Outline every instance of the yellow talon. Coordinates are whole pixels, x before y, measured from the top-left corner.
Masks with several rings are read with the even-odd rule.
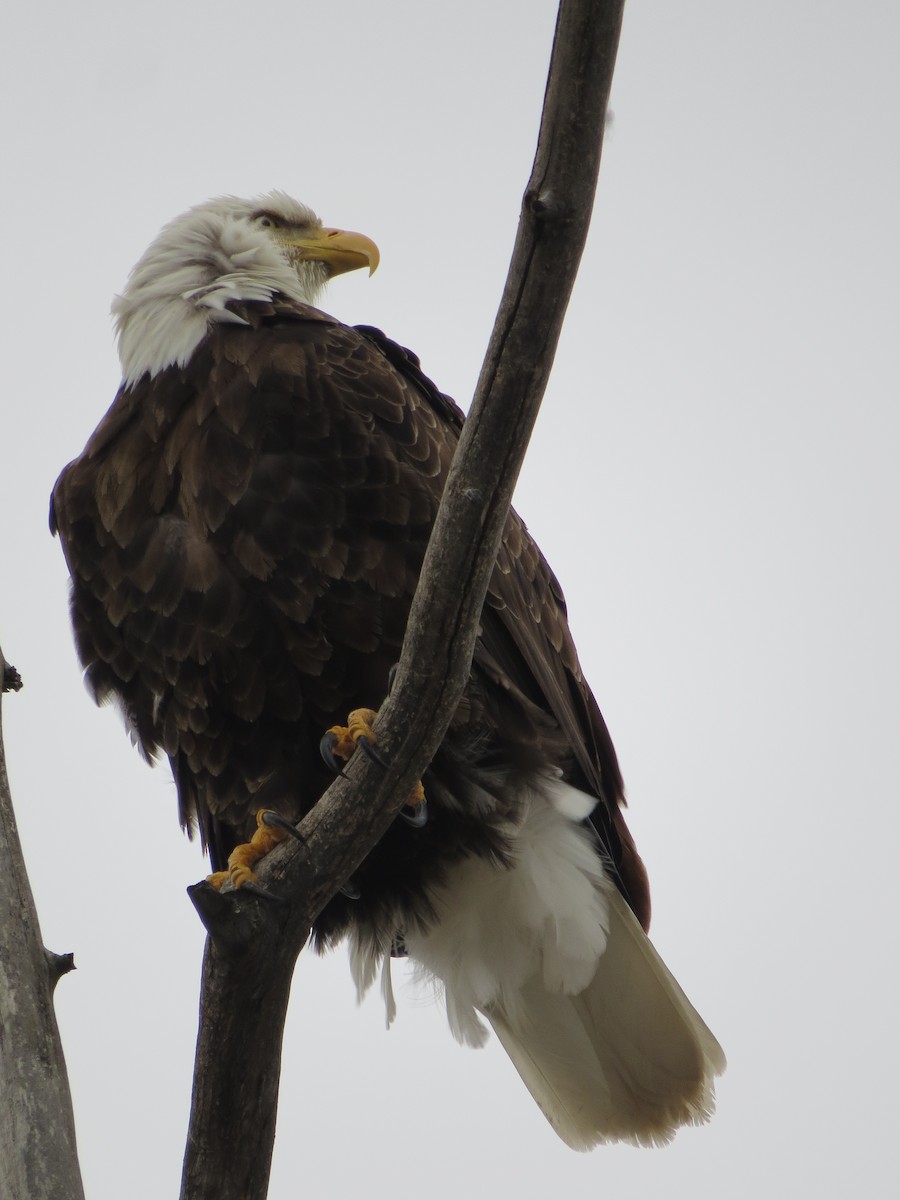
[[[360,738],[366,737],[374,744],[376,740],[373,725],[377,715],[374,710],[364,708],[351,711],[348,717],[348,723],[346,727],[337,725],[330,728],[326,733],[334,735],[335,740],[331,745],[331,752],[338,757],[348,761],[356,749]]]
[[[227,869],[207,876],[207,882],[218,890],[229,880],[236,889],[257,879],[252,867],[287,836],[286,830],[266,824],[264,819],[267,809],[261,809],[256,814],[257,828],[249,842],[238,845],[229,856]]]
[[[378,714],[372,709],[362,708],[349,713],[347,726],[333,726],[326,733],[326,739],[330,734],[329,749],[331,754],[347,761],[357,749],[359,741],[365,737],[372,747],[378,743],[373,726]],[[418,780],[406,805],[413,808],[425,802],[425,793],[422,781]]]

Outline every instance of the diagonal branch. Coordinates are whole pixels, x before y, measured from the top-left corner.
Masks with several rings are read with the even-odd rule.
[[[261,865],[260,882],[284,901],[277,905],[240,893],[218,894],[202,883],[190,891],[210,934],[205,955],[194,1091],[182,1187],[182,1200],[265,1200],[275,1124],[282,1034],[293,967],[315,917],[384,833],[441,742],[468,678],[480,614],[516,481],[547,380],[587,232],[598,171],[604,121],[622,17],[623,0],[561,0],[535,163],[524,197],[517,238],[506,287],[469,418],[463,431],[420,578],[394,687],[378,718],[379,747],[393,767],[389,772],[359,754],[298,827],[302,840],[280,845]]]

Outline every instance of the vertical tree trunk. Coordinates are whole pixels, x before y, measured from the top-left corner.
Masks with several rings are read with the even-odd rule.
[[[77,1158],[74,1123],[68,1080],[52,999],[55,982],[72,965],[71,956],[55,956],[44,949],[34,903],[21,852],[11,800],[0,725],[0,1196],[5,1200],[83,1200],[84,1194]],[[3,692],[18,686],[18,676],[7,666],[0,651],[0,705]]]

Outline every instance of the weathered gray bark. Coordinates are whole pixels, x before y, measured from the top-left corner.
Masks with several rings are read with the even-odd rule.
[[[284,843],[261,864],[260,880],[282,903],[267,902],[242,893],[217,894],[204,883],[190,890],[210,934],[204,964],[194,1091],[181,1200],[265,1200],[275,1124],[283,1026],[293,968],[315,916],[380,838],[433,756],[459,700],[470,667],[478,619],[514,487],[549,372],[588,227],[599,164],[602,133],[622,17],[623,0],[562,0],[535,163],[525,195],[513,260],[488,353],[425,562],[394,687],[377,720],[380,753],[392,766],[388,772],[359,754],[298,828],[303,841]]]
[[[83,1200],[68,1079],[52,1001],[53,989],[60,975],[73,967],[71,956],[54,955],[44,949],[34,902],[24,865],[11,800],[0,724],[0,953],[0,1196],[5,1200]],[[0,707],[3,692],[16,686],[18,679],[0,653]]]

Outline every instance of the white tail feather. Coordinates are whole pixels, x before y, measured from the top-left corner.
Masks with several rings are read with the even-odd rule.
[[[592,805],[588,798],[560,780],[537,780],[524,799],[524,820],[513,833],[515,861],[508,870],[478,859],[465,860],[432,896],[437,919],[426,933],[407,932],[406,945],[419,975],[443,987],[451,1030],[460,1042],[482,1046],[487,1032],[478,1014],[487,1018],[539,1106],[565,1143],[581,1151],[606,1140],[651,1145],[667,1143],[681,1125],[706,1121],[714,1110],[714,1077],[725,1069],[724,1054],[608,878],[588,832],[579,822]],[[359,960],[378,948],[354,946],[354,971],[362,991],[376,970]]]
[[[575,1149],[587,1150],[599,1142],[623,1140],[646,1146],[667,1143],[680,1126],[707,1121],[714,1110],[714,1077],[724,1071],[725,1057],[712,1034],[694,1009],[617,892],[608,896],[610,923],[607,946],[589,986],[575,997],[549,992],[534,978],[524,987],[518,1013],[513,1019],[499,1006],[485,1014],[538,1104],[562,1139]]]

